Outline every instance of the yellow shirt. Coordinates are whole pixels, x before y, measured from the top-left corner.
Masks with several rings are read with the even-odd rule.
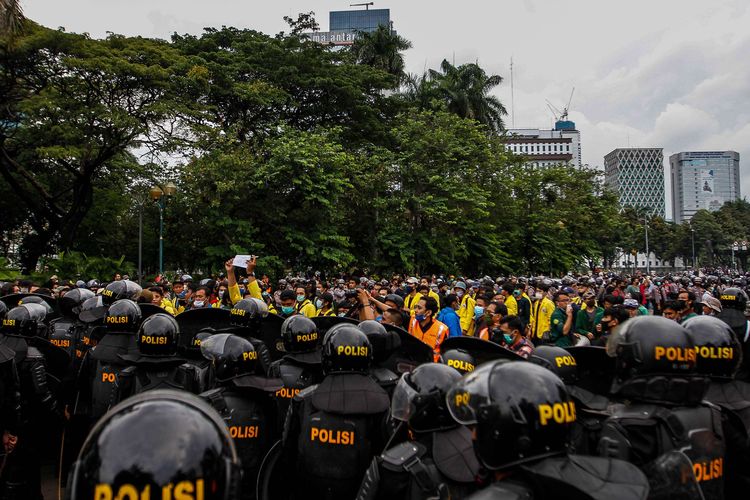
[[[518,316],[518,305],[516,299],[511,294],[505,297],[504,305],[506,306],[509,315],[513,315]]]
[[[545,296],[540,300],[535,301],[532,305],[531,309],[530,326],[532,338],[541,338],[544,333],[550,330],[551,322],[551,316],[555,309],[555,305],[550,299]]]
[[[473,335],[474,325],[474,310],[476,303],[476,301],[466,293],[462,298],[460,307],[457,312],[459,318],[462,331],[467,335]]]

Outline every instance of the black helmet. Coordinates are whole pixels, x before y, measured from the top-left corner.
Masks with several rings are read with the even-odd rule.
[[[231,381],[236,385],[243,387],[249,387],[274,392],[282,388],[283,384],[281,380],[256,376],[258,361],[258,352],[250,340],[231,334],[214,334],[201,342],[201,352],[206,359],[212,361],[216,380],[220,382],[227,382]]]
[[[446,395],[451,386],[462,376],[458,371],[446,365],[434,363],[427,363],[416,367],[412,372],[405,373],[398,382],[393,392],[391,410],[391,414],[394,419],[408,423],[411,429],[418,432],[431,432],[450,429],[456,427],[456,423],[450,415],[446,406]]]
[[[639,316],[629,320],[614,330],[607,342],[607,353],[616,358],[615,376],[612,388],[613,393],[636,400],[661,403],[665,402],[694,404],[700,401],[707,387],[706,379],[695,375],[697,357],[693,342],[685,328],[675,322],[659,316]]]
[[[314,351],[320,346],[320,336],[319,331],[315,323],[310,319],[303,315],[294,315],[284,320],[281,329],[281,335],[285,351],[288,353],[301,353]]]
[[[529,361],[548,369],[560,377],[565,384],[575,384],[578,380],[578,373],[576,360],[569,352],[562,348],[552,345],[540,345],[534,349]]]
[[[203,329],[195,334],[191,341],[190,350],[197,350],[199,353],[203,341],[210,337],[215,333],[213,329]]]
[[[89,290],[84,288],[75,288],[65,293],[65,295],[58,299],[59,308],[63,316],[72,317],[77,317],[81,310],[82,305],[86,300],[95,296],[95,294]]]
[[[124,299],[137,300],[142,292],[142,288],[134,282],[127,280],[122,280],[109,283],[101,293],[104,305],[109,305],[118,300]]]
[[[688,335],[693,341],[697,355],[697,373],[716,379],[733,379],[742,362],[742,348],[732,328],[723,321],[715,317],[709,316],[697,316],[685,321],[682,325],[687,331]]]
[[[2,320],[2,333],[10,335],[37,336],[44,327],[44,322],[47,312],[43,305],[35,303],[27,303],[15,307],[9,310]]]
[[[27,304],[37,304],[42,305],[45,309],[46,315],[53,314],[53,309],[50,304],[39,295],[28,295],[22,297],[19,301],[18,305]]]
[[[404,299],[400,296],[396,294],[389,294],[385,296],[384,302],[385,302],[389,301],[394,303],[399,307],[397,308],[402,309],[404,306]]]
[[[172,356],[176,354],[179,334],[179,326],[174,317],[166,313],[157,313],[150,316],[143,321],[138,331],[137,344],[140,353],[147,356]]]
[[[68,497],[74,500],[96,498],[147,498],[149,493],[161,497],[158,492],[170,491],[176,499],[178,490],[190,498],[230,500],[239,496],[240,464],[226,424],[212,407],[196,396],[182,391],[164,390],[152,390],[127,399],[113,408],[100,419],[89,434],[71,471],[68,487]]]
[[[93,323],[103,321],[109,306],[104,305],[101,295],[96,295],[96,296],[86,299],[80,307],[80,311],[78,316],[80,320],[86,323]]]
[[[463,349],[449,349],[442,354],[442,361],[447,365],[457,370],[463,375],[473,371],[476,367],[476,359],[467,351]]]
[[[748,298],[747,294],[742,289],[733,287],[722,290],[720,297],[720,301],[723,309],[735,309],[744,312],[747,304]]]
[[[8,311],[8,307],[7,306],[4,302],[0,301],[0,319],[4,318],[6,315]]]
[[[244,327],[255,327],[259,326],[263,318],[268,315],[268,308],[265,302],[261,300],[253,298],[250,298],[241,300],[235,304],[230,312],[230,322],[233,326]]]
[[[387,330],[382,324],[374,320],[366,320],[359,323],[357,326],[367,337],[373,349],[373,361],[379,363],[388,359],[395,350],[399,348],[401,344],[401,340],[397,333],[391,330]]]
[[[474,448],[479,461],[488,469],[494,470],[507,468],[522,463],[565,452],[570,428],[576,419],[576,409],[562,380],[550,371],[532,363],[500,359],[483,364],[473,372],[461,378],[446,395],[449,410],[453,418],[461,424],[475,426],[474,439]]]
[[[142,313],[140,307],[133,301],[129,299],[121,299],[110,305],[106,312],[104,319],[104,325],[108,332],[133,332],[137,331],[141,321]]]
[[[367,337],[357,326],[349,325],[338,325],[326,333],[322,347],[322,361],[324,373],[328,374],[336,372],[345,373],[356,373],[367,374],[373,357],[371,345]]]

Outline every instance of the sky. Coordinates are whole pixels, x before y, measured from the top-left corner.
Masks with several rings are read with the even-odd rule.
[[[426,69],[437,68],[444,58],[456,64],[476,61],[489,73],[501,75],[505,81],[494,91],[511,112],[510,59],[514,60],[514,107],[516,128],[549,128],[554,120],[545,100],[562,109],[575,86],[569,115],[581,132],[583,163],[602,168],[604,155],[617,147],[660,147],[664,149],[668,218],[671,214],[668,156],[680,151],[735,150],[741,154],[742,197],[750,195],[750,2],[743,0],[633,0],[618,3],[612,0],[462,0],[378,0],[373,8],[390,8],[394,28],[414,45],[406,54],[407,71],[420,74]],[[349,2],[316,0],[301,1],[175,0],[21,0],[26,16],[46,26],[103,37],[109,32],[167,39],[173,32],[198,34],[205,27],[234,26],[275,34],[288,29],[282,16],[314,11],[322,31],[328,30],[328,11],[349,9]],[[510,114],[505,125],[512,126]]]

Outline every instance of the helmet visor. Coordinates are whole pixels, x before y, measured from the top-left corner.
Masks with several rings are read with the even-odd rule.
[[[446,402],[449,412],[453,419],[462,424],[469,425],[477,423],[477,414],[480,407],[488,403],[489,399],[489,378],[495,363],[488,363],[463,377],[449,390],[446,396]]]
[[[231,334],[215,334],[203,340],[200,345],[201,352],[204,357],[209,360],[214,360],[221,356],[224,352],[226,343],[231,336]]]
[[[406,379],[410,375],[406,372],[401,378],[395,388],[393,393],[392,400],[391,413],[392,417],[400,421],[407,422],[415,410],[414,400],[418,394],[409,384]]]

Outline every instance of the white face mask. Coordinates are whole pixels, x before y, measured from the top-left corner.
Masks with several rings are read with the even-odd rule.
[[[455,292],[458,298],[462,298],[465,292],[463,290],[459,290]]]
[[[195,307],[202,308],[204,305],[204,301],[195,301],[194,304]]]
[[[535,297],[537,300],[541,300],[543,296],[542,293],[537,292],[535,295]]]

